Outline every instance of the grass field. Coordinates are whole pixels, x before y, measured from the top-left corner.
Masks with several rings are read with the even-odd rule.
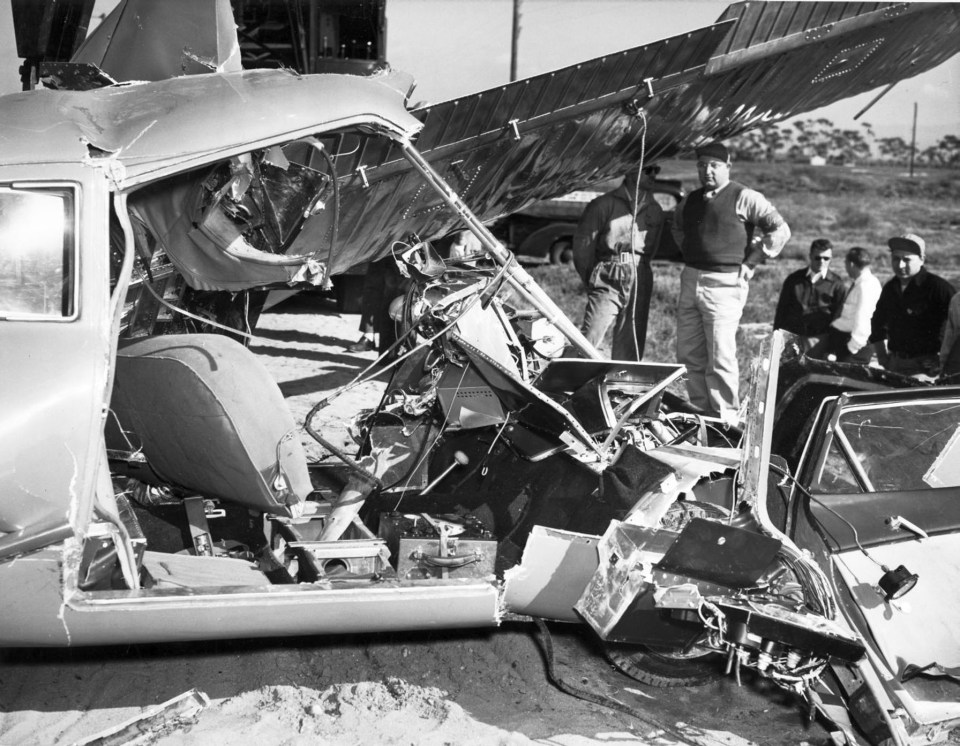
[[[732,178],[764,193],[787,220],[793,235],[780,257],[759,268],[751,284],[738,338],[742,392],[761,340],[769,333],[779,290],[786,275],[804,265],[811,241],[821,236],[830,239],[834,245],[833,270],[844,276],[843,257],[846,250],[856,245],[869,249],[874,256],[873,270],[883,283],[892,276],[886,242],[891,236],[914,232],[925,239],[927,247],[927,269],[948,279],[960,290],[960,171],[932,170],[909,177],[903,169],[882,167],[863,168],[819,167],[788,164],[734,163]],[[655,286],[651,306],[645,360],[672,363],[675,359],[675,309],[682,265],[654,261]],[[585,300],[584,288],[571,265],[550,265],[531,268],[531,273],[576,324],[581,321]],[[666,161],[661,177],[682,179],[687,193],[698,186],[694,162]],[[609,352],[609,339],[602,351]]]

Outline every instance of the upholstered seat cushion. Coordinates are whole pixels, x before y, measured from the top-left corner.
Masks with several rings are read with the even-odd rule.
[[[251,352],[231,338],[220,335],[197,334],[157,336],[131,342],[118,351],[115,379],[107,426],[107,448],[114,452],[140,452],[157,479],[183,492],[224,499],[273,513],[290,515],[292,506],[305,499],[312,489],[299,431],[275,381]]]

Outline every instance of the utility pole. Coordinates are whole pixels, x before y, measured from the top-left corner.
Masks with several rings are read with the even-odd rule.
[[[518,43],[520,28],[520,4],[521,0],[513,0],[512,38],[511,43],[510,82],[517,80],[517,69]]]
[[[914,165],[916,149],[916,139],[917,119],[918,105],[915,101],[914,106],[912,136],[910,152],[910,160],[909,175],[912,179],[914,175]]]

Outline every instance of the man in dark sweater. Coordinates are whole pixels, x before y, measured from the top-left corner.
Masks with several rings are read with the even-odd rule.
[[[774,329],[783,329],[801,337],[806,350],[816,344],[827,331],[832,320],[840,314],[848,287],[842,277],[828,268],[833,255],[831,242],[823,237],[813,241],[810,248],[808,266],[788,275],[782,286],[774,317]]]
[[[731,423],[738,421],[739,399],[739,370],[736,346],[736,333],[747,296],[749,282],[757,265],[779,254],[790,236],[790,229],[777,211],[762,194],[730,180],[730,159],[727,149],[720,143],[711,143],[696,149],[698,176],[702,187],[689,195],[677,206],[673,228],[675,238],[685,260],[677,311],[677,360],[687,367],[687,392],[691,403],[708,414]]]
[[[872,329],[870,338],[881,365],[889,370],[909,376],[937,377],[940,366],[939,356],[944,325],[947,319],[949,304],[956,289],[947,281],[925,269],[925,241],[914,233],[890,238],[888,244],[891,251],[891,263],[895,276],[883,286],[871,323]]]

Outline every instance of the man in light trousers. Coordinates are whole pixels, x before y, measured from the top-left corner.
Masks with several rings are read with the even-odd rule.
[[[696,149],[698,175],[701,186],[677,205],[673,227],[674,235],[684,259],[677,313],[677,361],[687,367],[687,390],[690,403],[707,414],[734,425],[739,420],[739,369],[737,357],[736,333],[747,297],[748,285],[757,265],[780,254],[790,235],[790,229],[778,212],[762,194],[730,180],[731,160],[725,145],[714,142]]]

